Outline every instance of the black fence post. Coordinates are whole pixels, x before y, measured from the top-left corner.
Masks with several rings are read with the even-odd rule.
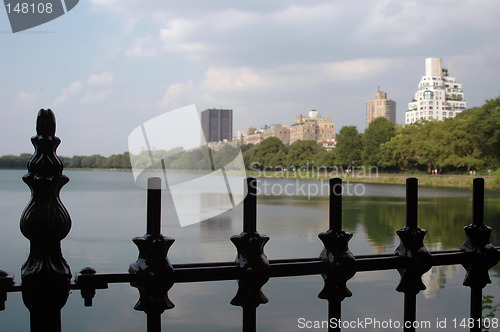
[[[469,262],[462,264],[466,270],[466,275],[463,284],[471,288],[470,311],[470,316],[473,320],[473,326],[469,330],[481,332],[482,314],[482,289],[491,282],[488,274],[488,270],[495,265],[496,265],[500,258],[498,251],[490,243],[491,228],[483,223],[484,211],[484,179],[476,177],[473,181],[473,203],[472,224],[464,228],[466,235],[466,240],[460,248],[463,252],[470,253],[473,257]]]
[[[6,310],[5,309],[5,303],[7,299],[7,289],[14,285],[13,276],[2,270],[0,270],[0,311]]]
[[[404,292],[404,331],[415,331],[414,323],[416,320],[416,296],[420,291],[426,289],[425,285],[422,283],[421,276],[432,268],[432,256],[423,244],[423,240],[427,231],[418,227],[418,178],[408,178],[406,181],[406,226],[402,229],[398,230],[397,234],[400,238],[400,244],[395,252],[399,256],[406,257],[408,261],[405,267],[397,269],[401,276],[400,282],[396,289],[400,292]]]
[[[230,303],[243,308],[243,332],[256,331],[256,309],[260,304],[264,304],[268,302],[267,298],[261,291],[262,286],[269,280],[270,274],[270,264],[263,250],[265,245],[270,238],[257,232],[256,222],[257,212],[257,178],[246,178],[247,195],[245,196],[243,208],[243,232],[239,235],[234,235],[230,239],[237,248],[238,255],[236,260],[239,265],[241,272],[241,276],[238,281],[238,289],[237,293]]]
[[[168,290],[174,285],[174,270],[167,257],[168,251],[175,239],[161,235],[161,179],[157,177],[148,179],[147,225],[147,230],[145,235],[141,237],[134,237],[133,242],[138,246],[139,252],[139,256],[137,261],[129,266],[129,273],[135,275],[135,279],[130,285],[139,289],[140,297],[134,308],[147,314],[147,332],[157,332],[161,331],[161,314],[167,309],[175,307],[168,297]]]
[[[23,300],[30,313],[31,331],[61,331],[61,321],[60,312],[68,297],[71,274],[70,268],[62,255],[60,241],[66,237],[71,227],[71,220],[68,212],[59,198],[60,189],[70,180],[62,174],[63,164],[55,152],[61,140],[55,136],[56,123],[54,113],[50,110],[41,109],[38,114],[36,129],[37,135],[30,138],[36,150],[27,163],[28,172],[23,178],[24,182],[31,188],[31,199],[22,214],[20,221],[20,228],[22,233],[30,242],[30,252],[27,260],[22,267],[22,290]]]
[[[329,188],[330,192],[329,199],[329,230],[321,233],[318,236],[324,244],[324,248],[319,257],[328,265],[328,270],[326,274],[322,275],[324,280],[324,287],[317,297],[328,300],[328,311],[329,321],[333,319],[339,322],[341,318],[341,302],[347,297],[353,296],[346,286],[347,281],[355,275],[356,269],[356,261],[348,247],[348,243],[352,237],[352,233],[346,232],[342,230],[342,180],[339,178],[331,178],[329,182]],[[340,327],[334,328],[329,326],[329,331],[340,331]]]

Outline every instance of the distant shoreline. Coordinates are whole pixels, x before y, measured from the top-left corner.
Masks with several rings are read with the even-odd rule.
[[[472,189],[473,179],[477,177],[481,177],[485,179],[485,189],[494,190],[500,190],[500,186],[495,180],[494,176],[489,176],[451,175],[439,175],[417,174],[379,174],[368,176],[345,175],[339,176],[343,181],[347,181],[355,183],[393,184],[405,185],[407,178],[412,177],[418,178],[420,186],[433,187],[466,188]],[[328,176],[301,177],[293,176],[272,176],[271,172],[266,172],[266,176],[262,176],[261,172],[247,171],[247,176],[254,176],[260,178],[281,178],[311,180],[328,180]]]
[[[405,185],[406,179],[410,177],[414,177],[418,178],[420,186],[433,187],[464,188],[472,188],[473,179],[477,177],[481,177],[485,179],[485,189],[492,190],[500,190],[500,186],[495,180],[495,176],[483,176],[479,175],[475,176],[465,175],[440,175],[418,174],[394,174],[387,173],[368,176],[345,175],[339,176],[343,181],[347,181],[355,183],[391,184]],[[247,171],[247,176],[263,178],[314,180],[326,180],[330,177],[321,175],[313,176],[295,176],[287,174],[287,176],[282,176],[283,173],[270,171],[265,172]],[[132,169],[106,168],[65,168],[64,171],[98,171],[121,172],[132,172]],[[2,168],[2,170],[24,170],[20,168]]]

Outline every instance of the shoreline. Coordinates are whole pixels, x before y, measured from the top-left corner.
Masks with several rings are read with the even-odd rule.
[[[495,182],[494,176],[483,176],[479,175],[475,176],[465,175],[439,175],[417,174],[386,174],[368,175],[370,176],[342,175],[338,174],[338,176],[332,176],[334,177],[338,177],[345,181],[356,183],[390,184],[406,185],[406,179],[410,177],[417,177],[420,186],[433,187],[462,188],[472,188],[474,178],[485,178],[485,189],[490,190],[500,190],[500,185]],[[283,176],[283,173],[279,172],[279,175],[268,174],[273,172],[263,172],[247,171],[247,176],[254,176],[258,178],[276,178],[310,180],[326,180],[330,178],[329,176],[298,176],[292,175]]]
[[[345,181],[356,183],[391,184],[405,185],[407,178],[412,177],[418,178],[419,186],[434,187],[461,188],[468,188],[472,189],[473,178],[481,177],[485,179],[485,189],[490,190],[500,190],[500,185],[495,180],[495,176],[481,175],[472,176],[468,175],[441,175],[419,174],[398,174],[394,173],[370,175],[342,174],[335,174],[331,176],[328,174],[316,174],[304,176],[300,176],[300,174],[288,173],[277,171],[246,171],[247,176],[262,178],[313,180],[327,180],[332,177],[338,177]],[[65,168],[64,171],[98,171],[121,172],[132,172],[132,169],[116,169],[94,168]],[[5,168],[4,170],[23,170],[17,168],[9,169]]]

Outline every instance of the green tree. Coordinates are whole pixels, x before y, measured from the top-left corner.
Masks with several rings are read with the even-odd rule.
[[[288,149],[288,153],[287,162],[288,166],[303,167],[310,167],[315,166],[317,161],[315,159],[316,155],[321,152],[325,150],[320,144],[313,140],[299,140],[290,145]]]
[[[464,158],[468,168],[478,169],[486,166],[496,168],[500,165],[500,96],[495,99],[488,100],[482,107],[469,109],[458,115],[455,119],[457,123],[456,127],[457,135],[461,135],[461,140],[455,145],[457,156]]]
[[[337,136],[337,142],[335,150],[336,161],[337,165],[345,167],[350,166],[356,166],[362,164],[362,135],[360,134],[355,126],[343,126]]]
[[[414,140],[413,140],[415,155],[414,157],[420,165],[426,166],[428,172],[431,172],[431,170],[436,169],[441,172],[443,167],[447,164],[447,161],[452,151],[450,147],[450,138],[446,136],[445,128],[446,124],[444,122],[434,121],[422,121],[415,124],[418,129],[414,135]]]
[[[257,155],[259,147],[259,145],[255,145],[247,149],[243,154],[244,163],[247,170],[248,169],[256,169],[263,167],[263,165],[259,165],[258,161],[257,160]]]
[[[395,136],[396,132],[395,125],[384,117],[378,117],[370,123],[363,136],[363,145],[362,156],[363,164],[369,166],[381,166],[379,162],[382,158],[380,150],[381,150],[381,146]]]
[[[327,169],[334,166],[335,164],[335,154],[334,150],[330,151],[320,151],[316,156],[315,165],[316,167],[320,167],[323,169]]]
[[[280,139],[276,137],[269,137],[259,144],[258,150],[256,155],[257,159],[256,161],[260,163],[263,167],[271,166],[269,167],[281,166],[282,164],[283,154],[285,154],[285,147]],[[277,154],[281,151],[283,152],[278,156],[281,158],[276,158]]]

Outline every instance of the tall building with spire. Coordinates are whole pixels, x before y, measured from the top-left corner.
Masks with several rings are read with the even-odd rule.
[[[378,117],[384,117],[391,122],[396,123],[396,104],[394,100],[387,99],[387,93],[380,91],[380,87],[377,88],[376,96],[374,100],[368,100],[366,103],[366,126],[368,127],[373,120]]]
[[[409,104],[405,117],[405,124],[416,122],[422,120],[436,120],[441,121],[447,118],[452,118],[461,112],[466,109],[467,105],[464,96],[462,84],[453,77],[448,76],[448,70],[443,68],[441,58],[427,58],[425,62],[426,71],[419,84],[418,89],[413,99]]]

